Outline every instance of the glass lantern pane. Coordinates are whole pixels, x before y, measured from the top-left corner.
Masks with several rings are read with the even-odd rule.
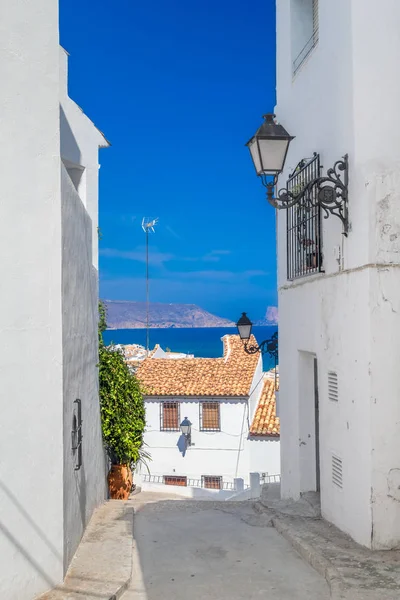
[[[257,174],[258,175],[262,174],[262,169],[261,164],[260,157],[256,140],[253,137],[253,139],[249,144],[249,148],[251,155]]]
[[[288,144],[288,140],[271,139],[267,140],[259,139],[259,145],[260,149],[263,173],[269,173],[273,174],[278,173],[283,169]]]
[[[248,340],[250,337],[252,326],[251,324],[247,325],[239,325],[238,327],[240,338],[243,340]]]

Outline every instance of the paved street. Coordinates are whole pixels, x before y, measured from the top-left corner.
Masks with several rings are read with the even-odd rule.
[[[290,545],[278,532],[268,525],[269,521],[266,515],[255,512],[251,503],[192,501],[175,499],[152,494],[139,494],[133,501],[135,505],[134,530],[136,549],[134,553],[132,586],[123,596],[123,600],[221,600],[267,599],[282,600],[324,600],[329,598],[329,591],[325,580],[300,558]]]

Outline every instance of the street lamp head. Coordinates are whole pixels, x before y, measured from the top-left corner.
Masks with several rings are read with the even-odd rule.
[[[268,114],[264,115],[264,122],[251,139],[247,142],[246,146],[248,147],[258,176],[272,176],[276,177],[283,170],[289,145],[293,137],[289,135],[282,125],[275,123],[275,114]]]
[[[189,436],[191,432],[191,425],[192,425],[190,421],[186,416],[182,422],[181,421],[180,427],[181,431],[184,436]]]
[[[236,325],[239,333],[240,339],[243,341],[247,341],[250,339],[252,328],[252,323],[245,312],[243,312],[242,315],[238,321]]]

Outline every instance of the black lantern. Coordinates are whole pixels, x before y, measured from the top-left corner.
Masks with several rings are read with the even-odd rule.
[[[265,121],[246,145],[248,147],[258,176],[277,176],[283,170],[289,145],[293,137],[289,135],[282,125],[275,123],[275,114],[267,114],[263,117]]]
[[[278,175],[283,171],[290,142],[294,139],[281,124],[275,123],[275,114],[268,114],[264,116],[264,122],[246,145],[249,149],[256,171],[267,191],[267,200],[276,209],[286,209],[303,202],[309,207],[314,204],[320,206],[326,214],[325,218],[332,214],[338,217],[342,221],[344,235],[347,236],[349,228],[348,213],[348,155],[346,154],[331,167],[327,171],[326,176],[318,175],[295,192],[284,188],[280,189],[277,194],[275,189],[278,179]],[[303,159],[299,161],[294,173],[306,167],[308,161],[313,159]]]
[[[275,377],[275,390],[277,386],[278,344],[278,333],[276,332],[272,335],[270,339],[264,340],[261,344],[257,345],[252,342],[249,343],[253,324],[244,311],[241,317],[236,324],[240,337],[244,345],[244,349],[247,354],[257,354],[255,353],[267,354],[274,359]]]
[[[278,355],[278,335],[276,331],[269,340],[264,340],[259,346],[252,343],[249,344],[250,337],[253,324],[245,312],[244,312],[236,324],[240,338],[244,344],[245,351],[249,354],[254,354],[260,352],[261,354],[268,353],[271,357],[275,359],[275,363],[277,363]]]
[[[250,339],[252,328],[252,323],[245,312],[243,312],[242,315],[238,321],[236,325],[239,333],[240,339],[243,341],[247,341]]]
[[[190,421],[186,416],[183,421],[182,421],[180,425],[180,429],[182,434],[185,438],[187,445],[191,446],[191,427],[192,423]]]

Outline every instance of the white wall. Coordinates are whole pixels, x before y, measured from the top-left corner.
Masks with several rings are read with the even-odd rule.
[[[99,169],[98,158],[99,146],[103,147],[108,145],[104,137],[89,119],[68,95],[68,57],[66,52],[60,47],[60,128],[61,132],[60,149],[62,160],[62,238],[63,244],[62,265],[63,355],[64,427],[64,569],[68,567],[94,509],[106,496],[105,459],[101,431],[99,405],[98,374],[98,274],[97,270],[98,254],[98,181]],[[71,433],[75,399],[81,399],[83,429],[82,464],[80,470],[75,470],[76,461],[71,449]]]
[[[252,422],[262,391],[264,382],[264,378],[262,358],[261,353],[260,355],[250,388],[249,401],[248,400],[249,408],[249,421]]]
[[[60,117],[61,139],[61,156],[65,164],[70,168],[79,168],[84,171],[80,183],[79,194],[92,221],[92,259],[94,267],[98,270],[98,206],[99,170],[98,149],[108,147],[109,144],[103,135],[81,109],[68,95],[68,54],[60,47]]]
[[[181,399],[180,418],[188,417],[192,424],[192,444],[185,453],[181,453],[183,438],[180,432],[168,432],[160,431],[160,398],[146,398],[146,426],[145,441],[148,445],[152,460],[149,464],[150,472],[155,475],[177,475],[198,479],[203,475],[223,476],[224,481],[231,481],[238,476],[249,483],[249,472],[258,470],[262,472],[279,473],[279,442],[271,442],[266,438],[252,441],[248,439],[249,419],[247,399],[224,399],[220,401],[221,432],[199,432],[199,399]]]
[[[0,101],[3,146],[0,152],[2,199],[0,206],[0,247],[3,257],[0,273],[4,291],[0,323],[0,374],[2,385],[0,404],[5,427],[0,438],[0,450],[3,458],[0,467],[0,597],[27,600],[60,583],[93,509],[105,496],[104,458],[100,433],[97,379],[97,274],[93,266],[93,248],[97,249],[97,231],[93,241],[93,219],[97,223],[97,150],[104,139],[77,107],[68,105],[65,80],[59,75],[65,73],[65,53],[59,49],[57,1],[39,0],[33,6],[18,1],[0,10],[1,76]],[[73,399],[82,398],[84,430],[83,465],[79,472],[75,471],[71,455],[71,428]],[[63,158],[77,160],[84,170],[80,188],[87,212],[61,162],[60,144],[63,148]],[[60,141],[60,95],[63,103]],[[71,153],[71,135],[74,140],[76,156]]]
[[[253,437],[246,440],[249,456],[249,472],[265,473],[271,475],[275,475],[280,474],[280,438],[257,437]]]
[[[291,144],[284,174],[280,179],[280,186],[284,185],[288,174],[300,159],[319,151],[324,171],[347,152],[350,164],[349,203],[351,230],[347,239],[342,238],[340,221],[332,216],[323,221],[324,264],[326,273],[288,283],[286,277],[286,216],[284,211],[278,213],[278,269],[280,325],[280,396],[282,459],[282,491],[285,497],[297,497],[304,488],[299,441],[302,437],[301,429],[310,419],[304,419],[304,403],[300,393],[302,372],[300,366],[301,352],[317,355],[319,366],[321,483],[322,514],[363,544],[377,549],[400,545],[400,504],[396,495],[398,460],[400,453],[400,424],[398,402],[400,375],[394,359],[398,354],[400,281],[398,277],[400,220],[399,198],[400,166],[400,86],[397,76],[397,58],[400,54],[400,4],[390,0],[378,12],[374,0],[340,0],[320,2],[319,43],[293,79],[291,70],[290,0],[277,0],[277,114],[280,121],[295,138]],[[327,395],[327,370],[337,370],[339,380],[339,403],[330,402]],[[343,459],[343,490],[332,484],[332,453]],[[334,250],[339,245],[342,251],[342,266],[335,260]]]
[[[97,368],[98,358],[98,287],[97,272],[92,264],[92,223],[63,165],[62,168],[62,228],[63,250],[62,262],[63,268],[62,286],[63,308],[63,378],[64,400],[64,564],[65,571],[69,564],[95,507],[106,498],[105,459],[101,430],[99,407],[98,372]],[[82,467],[76,471],[77,458],[72,451],[71,434],[75,399],[81,399],[82,419]]]
[[[0,103],[1,125],[0,169],[1,173],[0,236],[2,302],[0,314],[0,363],[2,432],[0,438],[0,598],[29,600],[62,579],[63,571],[62,366],[61,287],[61,204],[60,189],[58,7],[54,0],[38,0],[34,2],[2,2],[0,8]]]

